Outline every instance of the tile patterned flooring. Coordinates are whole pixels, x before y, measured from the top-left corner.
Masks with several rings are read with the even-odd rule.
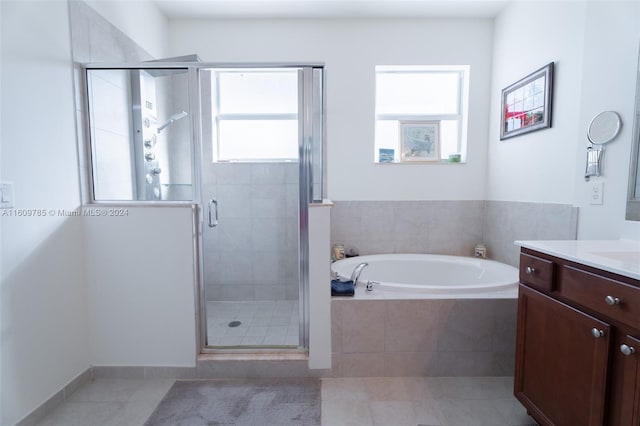
[[[512,396],[513,379],[509,377],[445,377],[427,378],[421,377],[391,378],[322,378],[321,403],[322,426],[415,426],[419,425],[438,426],[527,426],[536,424]],[[91,382],[78,389],[68,400],[39,422],[36,426],[142,426],[174,381],[169,379],[105,379],[101,378]]]
[[[414,426],[418,425],[439,426],[527,426],[536,424],[512,395],[513,377],[387,377],[385,378],[349,378],[323,379],[321,392],[322,404],[322,426]]]
[[[299,341],[298,301],[292,300],[281,300],[277,301],[243,301],[239,302],[227,301],[218,302],[211,301],[207,302],[207,322],[208,346],[270,346],[286,345],[297,346]],[[241,323],[233,328],[229,324],[237,321]]]
[[[171,379],[108,379],[100,378],[85,384],[77,390],[62,404],[42,420],[35,426],[142,426],[175,381]]]

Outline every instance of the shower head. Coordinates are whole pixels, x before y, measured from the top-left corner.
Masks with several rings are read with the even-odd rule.
[[[159,133],[164,129],[172,124],[176,121],[181,119],[187,116],[188,114],[187,112],[183,111],[182,110],[181,112],[174,114],[163,124],[157,128],[157,133]]]

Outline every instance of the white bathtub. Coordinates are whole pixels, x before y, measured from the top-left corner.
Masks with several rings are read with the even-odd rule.
[[[511,266],[494,261],[467,257],[424,254],[380,254],[354,257],[334,262],[330,269],[342,279],[349,279],[355,267],[362,262],[369,264],[363,270],[359,278],[355,296],[358,299],[413,299],[417,298],[432,299],[503,298],[517,298],[518,270]],[[366,291],[367,282],[372,282],[373,292]]]

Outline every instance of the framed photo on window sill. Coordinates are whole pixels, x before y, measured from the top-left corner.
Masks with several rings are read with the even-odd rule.
[[[553,88],[553,76],[554,62],[548,64],[502,90],[501,103],[501,121],[500,140],[551,127],[552,98]]]
[[[440,162],[440,121],[418,121],[408,120],[399,122],[399,134],[401,153],[400,162]]]

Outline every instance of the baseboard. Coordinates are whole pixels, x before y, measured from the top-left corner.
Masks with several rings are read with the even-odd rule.
[[[92,366],[93,378],[122,379],[188,379],[195,378],[197,372],[196,367],[157,366]]]
[[[78,388],[93,379],[92,369],[88,368],[73,379],[61,389],[54,394],[21,420],[14,426],[32,426],[39,422],[40,420],[53,411],[73,394]]]

